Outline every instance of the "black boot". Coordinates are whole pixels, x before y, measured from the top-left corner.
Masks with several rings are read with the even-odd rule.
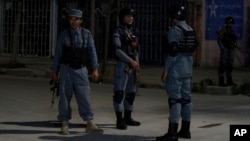
[[[178,137],[182,138],[189,139],[191,138],[190,127],[190,121],[182,121],[181,129],[178,133]]]
[[[224,77],[223,76],[219,76],[219,86],[223,87],[227,87],[227,86],[224,81]]]
[[[138,121],[134,121],[136,120],[132,119],[131,115],[132,111],[130,110],[125,110],[124,117],[124,118],[126,125],[135,126],[139,126],[140,124],[140,122]]]
[[[233,77],[229,76],[227,78],[227,85],[230,86],[237,86],[237,84],[233,82],[232,78]]]
[[[123,118],[122,117],[122,112],[116,112],[117,121],[116,122],[116,127],[117,129],[126,130],[127,128],[127,126]]]
[[[156,137],[156,141],[178,141],[178,137],[177,133],[178,127],[178,123],[169,123],[168,133],[165,134],[165,135],[158,137]]]

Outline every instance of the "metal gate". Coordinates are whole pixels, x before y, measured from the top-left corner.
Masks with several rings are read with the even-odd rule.
[[[186,5],[186,0],[156,0],[158,1],[152,0],[128,0],[124,1],[114,1],[113,6],[111,11],[110,22],[109,40],[108,51],[108,60],[114,60],[114,49],[112,46],[112,41],[111,41],[113,29],[118,25],[118,17],[119,9],[127,5],[135,9],[136,15],[135,22],[136,26],[139,30],[140,50],[140,62],[146,64],[146,63],[155,64],[162,64],[164,59],[163,54],[162,38],[169,26],[169,17],[167,16],[167,12],[171,6],[176,4],[181,5]],[[95,16],[94,35],[95,43],[97,50],[98,56],[100,60],[103,60],[104,55],[105,33],[105,27],[105,23],[107,16],[107,7],[108,1],[101,1],[97,0],[95,7]],[[78,8],[84,10],[84,25],[82,26],[89,28],[90,26],[90,2],[88,1],[84,3],[78,0],[73,1],[76,4],[70,3],[66,3],[62,1],[61,5],[59,5],[59,11],[63,13],[64,7]],[[62,20],[59,15],[59,21]],[[61,23],[66,23],[64,22],[58,22]],[[58,27],[62,30],[63,28]],[[65,26],[66,25],[60,25]]]
[[[163,54],[164,56],[163,49],[163,35],[165,34],[169,27],[169,22],[168,11],[170,7],[176,4],[181,5],[186,5],[186,0],[156,0],[158,1],[152,0],[128,0],[128,5],[134,8],[136,12],[137,17],[136,15],[135,22],[136,26],[139,30],[139,38],[141,46],[140,47],[140,58],[142,63],[158,64],[162,64],[164,59]]]
[[[1,20],[2,24],[2,40],[1,44],[2,50],[1,48],[2,53],[7,54],[11,54],[13,51],[13,43],[17,42],[17,52],[19,56],[44,56],[42,57],[50,56],[51,52],[52,41],[53,31],[51,30],[52,24],[51,20],[53,16],[52,11],[53,7],[53,0],[1,0],[2,10],[1,12],[3,19]],[[13,34],[18,34],[18,40],[14,41]],[[19,30],[14,33],[17,26],[19,26]],[[20,23],[18,23],[18,18],[20,18]]]
[[[18,10],[17,3],[22,2],[20,29],[18,37],[18,45],[17,52],[19,56],[34,56],[49,57],[53,55],[57,33],[61,31],[65,26],[66,22],[63,17],[64,7],[73,8],[81,8],[84,12],[84,27],[90,28],[90,21],[89,21],[91,13],[90,12],[90,0],[15,0],[0,0],[0,7],[2,20],[0,20],[1,33],[0,34],[0,42],[1,48],[0,53],[11,54],[13,51],[13,39],[14,29],[16,22]],[[173,4],[186,5],[186,0],[127,0],[125,1],[114,1],[111,14],[109,37],[108,59],[113,59],[114,53],[112,46],[111,38],[113,30],[118,24],[118,16],[119,8],[123,6],[128,5],[134,8],[137,14],[135,21],[136,26],[139,30],[140,50],[140,59],[142,63],[161,64],[163,63],[163,57],[162,36],[168,28],[169,24],[169,19],[167,15],[167,11]],[[95,23],[94,28],[95,42],[97,49],[98,56],[102,61],[103,57],[105,38],[105,22],[107,15],[107,1],[96,0],[95,9]]]

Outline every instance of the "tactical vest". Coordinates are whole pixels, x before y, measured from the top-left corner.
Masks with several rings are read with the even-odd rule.
[[[118,29],[119,35],[120,33],[121,45],[121,49],[130,57],[135,60],[136,56],[137,56],[138,46],[138,39],[136,35],[136,31],[134,30],[132,30],[132,33],[130,33],[122,27],[120,26]]]
[[[196,35],[194,31],[195,30],[191,30],[189,31],[185,30],[182,26],[177,25],[177,27],[181,29],[184,36],[183,37],[181,41],[179,41],[178,50],[178,52],[183,53],[193,53],[197,47],[197,44]]]
[[[224,27],[224,31],[222,37],[222,42],[225,47],[229,49],[234,49],[237,44],[237,36],[234,32],[233,30],[230,30]]]
[[[87,38],[85,38],[83,29],[81,29],[81,33],[83,44],[82,42],[82,47],[78,48],[73,46],[73,39],[70,30],[66,30],[68,31],[68,35],[70,39],[70,46],[64,46],[61,59],[60,61],[61,63],[69,66],[75,69],[78,69],[86,65],[87,55]]]

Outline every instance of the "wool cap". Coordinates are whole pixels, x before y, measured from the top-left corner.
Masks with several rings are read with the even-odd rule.
[[[69,12],[68,16],[70,16],[78,18],[82,18],[82,11],[77,9],[70,9]]]

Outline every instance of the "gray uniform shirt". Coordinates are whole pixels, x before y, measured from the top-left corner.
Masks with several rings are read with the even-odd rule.
[[[97,57],[96,50],[93,38],[91,33],[88,29],[84,28],[80,28],[78,31],[70,30],[72,37],[74,47],[78,47],[78,48],[82,47],[86,47],[88,52],[88,58],[90,59],[91,63],[91,67],[93,70],[98,69],[99,66]],[[60,62],[62,55],[63,50],[65,46],[70,46],[70,39],[68,34],[68,30],[65,30],[61,32],[58,38],[55,51],[54,62],[52,70],[53,72],[57,72],[60,65]],[[82,39],[82,34],[84,35],[84,39]],[[85,46],[82,45],[83,43],[87,45]]]

